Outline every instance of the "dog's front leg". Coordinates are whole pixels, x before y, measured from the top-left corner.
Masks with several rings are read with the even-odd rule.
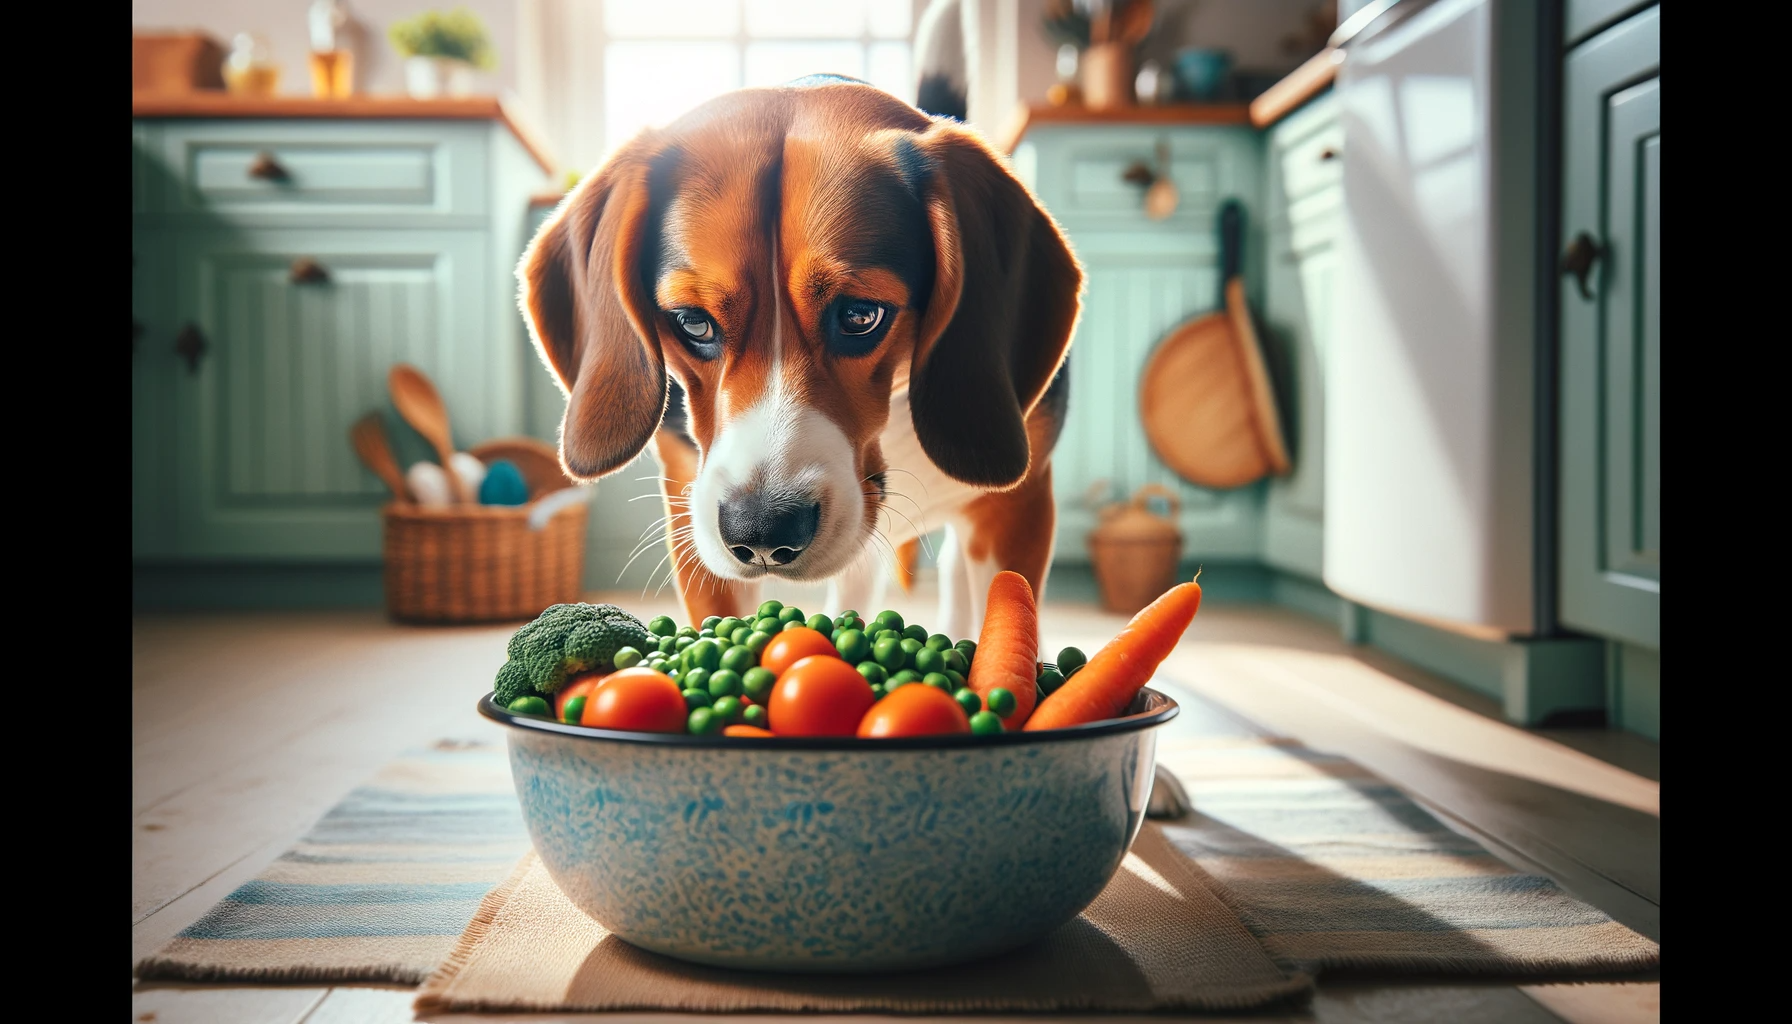
[[[691,537],[694,526],[689,511],[690,493],[699,468],[696,450],[684,438],[662,429],[656,435],[653,444],[654,456],[661,469],[660,478],[664,503],[668,552],[679,597],[689,623],[698,624],[711,615],[744,617],[758,606],[758,583],[723,579],[710,572],[700,560]]]

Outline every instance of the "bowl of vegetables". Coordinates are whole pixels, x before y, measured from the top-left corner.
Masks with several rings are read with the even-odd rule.
[[[814,615],[768,600],[754,616],[681,625],[663,617],[644,624],[613,605],[558,605],[519,631],[481,713],[507,727],[513,778],[536,851],[558,887],[585,913],[627,942],[680,959],[733,968],[811,972],[889,971],[943,965],[995,954],[1033,941],[1073,918],[1107,885],[1142,823],[1154,773],[1155,729],[1178,714],[1174,700],[1143,685],[1195,615],[1199,586],[1173,588],[1091,658],[1067,648],[1051,664],[1038,659],[1037,617],[1024,579],[1004,572],[992,587],[985,628],[976,642],[929,633],[895,613]]]

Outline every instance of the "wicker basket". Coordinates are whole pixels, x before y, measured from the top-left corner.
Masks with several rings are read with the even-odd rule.
[[[1179,509],[1179,500],[1173,492],[1159,484],[1149,484],[1139,489],[1128,501],[1108,504],[1099,509],[1100,523],[1088,534],[1088,545],[1103,604],[1107,610],[1133,615],[1175,584],[1183,544],[1181,534],[1174,521]],[[1167,518],[1149,511],[1148,500],[1154,496],[1165,498],[1170,508]]]
[[[528,529],[529,505],[511,507],[470,505],[431,510],[407,503],[390,503],[383,511],[386,600],[390,616],[403,622],[464,623],[531,619],[552,604],[580,600],[588,506],[581,502],[557,510],[539,532]]]

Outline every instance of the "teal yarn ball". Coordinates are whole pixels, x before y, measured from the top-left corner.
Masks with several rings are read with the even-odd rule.
[[[478,500],[483,505],[515,506],[525,504],[529,499],[528,487],[521,473],[513,463],[505,460],[497,460],[488,465],[485,477],[479,488]]]

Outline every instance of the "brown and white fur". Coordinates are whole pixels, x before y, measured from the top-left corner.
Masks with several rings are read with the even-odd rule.
[[[1063,421],[1067,384],[1061,371],[1080,306],[1083,273],[1056,225],[976,134],[851,80],[823,79],[721,96],[669,126],[637,136],[572,192],[536,236],[520,264],[521,304],[539,351],[569,395],[560,440],[567,473],[586,480],[617,471],[650,445],[662,472],[671,560],[680,597],[690,621],[753,609],[765,579],[831,580],[827,611],[867,607],[880,563],[906,572],[917,535],[944,526],[938,628],[953,636],[977,636],[988,582],[1002,568],[1020,572],[1042,591],[1051,558],[1055,521],[1049,457]],[[877,331],[852,337],[876,310]]]

